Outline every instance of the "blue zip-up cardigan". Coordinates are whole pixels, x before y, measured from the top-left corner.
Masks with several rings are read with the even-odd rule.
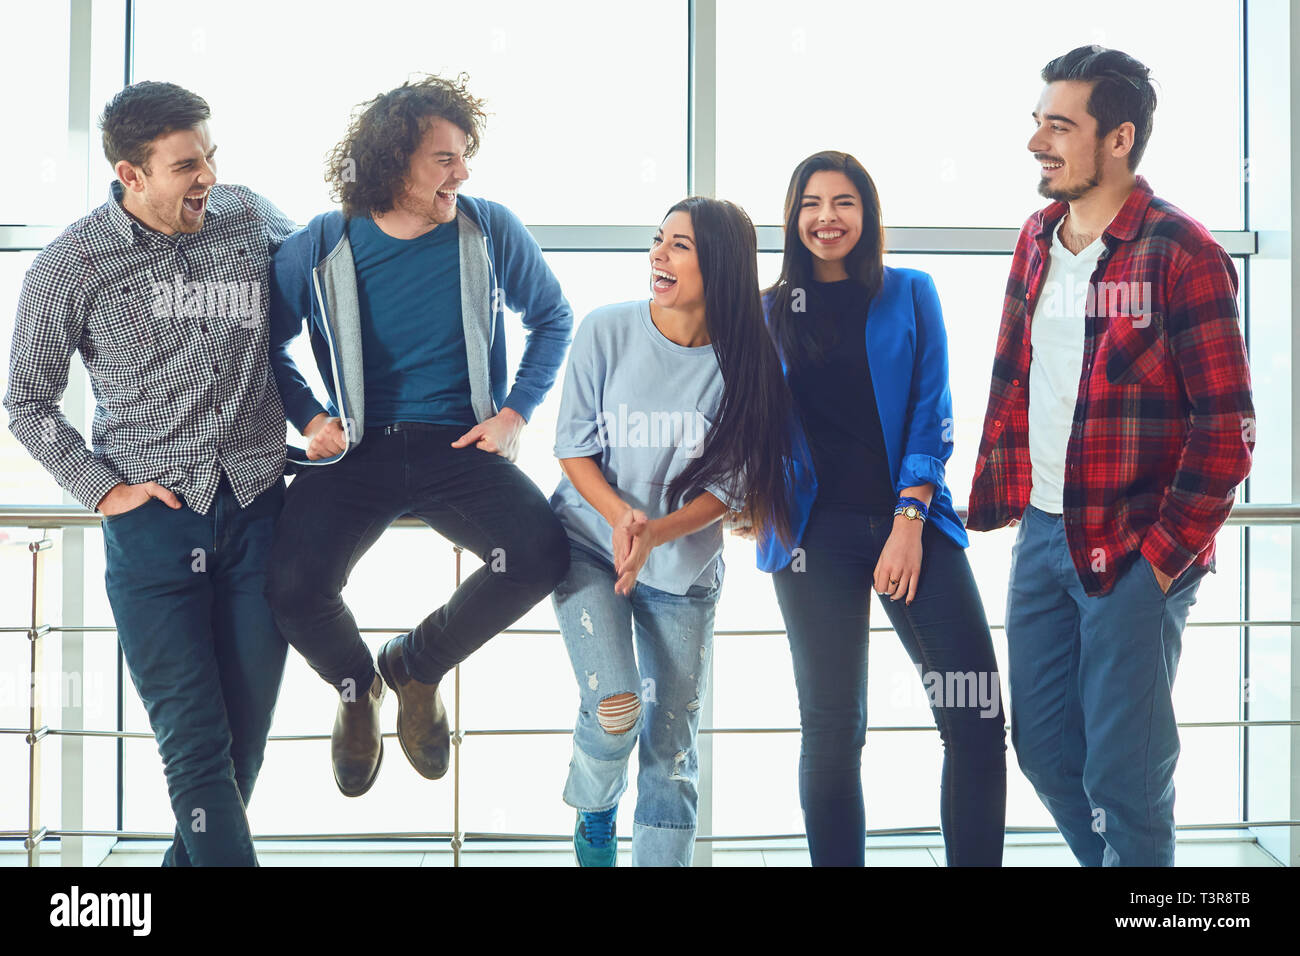
[[[930,275],[918,270],[885,267],[882,286],[870,304],[866,324],[866,352],[892,480],[896,492],[928,482],[936,487],[927,519],[963,548],[970,544],[945,481],[945,464],[952,452],[953,419],[946,336],[937,290]],[[801,543],[816,496],[817,483],[810,449],[797,414],[792,424],[795,488],[787,489],[792,505],[791,524],[795,540],[787,550],[771,529],[758,540],[758,568],[772,573],[790,565],[793,549]],[[764,312],[770,323],[770,296],[763,296]]]
[[[570,342],[573,320],[571,309],[534,239],[516,216],[501,204],[460,194],[457,199],[460,255],[461,301],[472,406],[480,423],[509,405],[527,421],[554,383]],[[364,437],[365,408],[359,307],[354,266],[343,213],[335,211],[317,216],[285,240],[272,261],[270,272],[270,361],[288,418],[300,432],[320,412],[343,418],[347,447],[337,456],[308,462],[302,449],[289,445],[288,456],[294,465],[327,465],[339,460]],[[300,333],[305,318],[319,372],[328,392],[327,406],[322,406],[289,355],[289,343]],[[528,334],[514,384],[507,396],[504,308],[520,313]]]

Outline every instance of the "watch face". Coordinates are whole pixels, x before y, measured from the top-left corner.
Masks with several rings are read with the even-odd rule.
[[[915,506],[909,506],[905,511],[905,516],[911,519],[918,518],[919,512]]]

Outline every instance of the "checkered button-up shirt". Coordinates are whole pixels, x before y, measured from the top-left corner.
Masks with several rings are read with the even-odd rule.
[[[206,515],[224,471],[242,507],[282,476],[285,447],[284,414],[268,361],[268,266],[270,257],[295,226],[267,200],[244,187],[218,184],[211,189],[205,220],[198,233],[168,236],[140,225],[121,206],[122,186],[113,182],[109,201],[69,227],[40,253],[26,275],[18,305],[5,404],[12,433],[64,488],[92,511],[115,484],[155,481],[178,494],[191,509]],[[90,448],[59,409],[73,352],[80,352],[96,399]]]
[[[1172,205],[1155,197],[1143,177],[1137,177],[1135,188],[1102,236],[1106,247],[1092,277],[1085,316],[1083,365],[1065,463],[1064,523],[1073,563],[1088,595],[1106,594],[1139,552],[1169,577],[1176,577],[1193,563],[1212,566],[1215,536],[1229,514],[1237,486],[1249,472],[1255,435],[1249,368],[1236,305],[1237,277],[1231,260],[1205,228]],[[1033,215],[1021,230],[1005,294],[987,413],[972,486],[967,527],[976,531],[1001,527],[1022,516],[1032,487],[1028,426],[1031,320],[1048,275],[1051,235],[1068,207],[1059,201]]]

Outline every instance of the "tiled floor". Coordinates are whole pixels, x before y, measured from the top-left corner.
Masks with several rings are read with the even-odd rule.
[[[259,845],[259,860],[263,866],[452,866],[452,852],[416,844],[363,844],[341,849],[336,846],[279,843]],[[1254,843],[1229,833],[1180,839],[1177,851],[1177,866],[1233,867],[1278,866],[1278,862]],[[461,853],[461,866],[573,866],[572,849],[554,844],[508,844],[468,849]],[[942,844],[932,836],[875,838],[868,840],[867,865],[875,867],[928,867],[945,865]],[[804,867],[810,864],[806,846],[766,844],[723,845],[714,850],[713,865],[744,867]],[[1003,865],[1017,867],[1072,867],[1078,864],[1063,843],[1044,836],[1008,836]],[[120,844],[101,865],[113,867],[156,867],[160,862],[165,844],[143,841]],[[24,866],[26,856],[7,845],[0,849],[0,866]],[[630,849],[620,852],[619,865],[630,866]],[[50,853],[47,865],[57,865],[57,853]]]

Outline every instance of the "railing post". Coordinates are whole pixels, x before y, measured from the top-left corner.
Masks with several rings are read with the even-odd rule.
[[[460,792],[461,746],[463,739],[461,723],[461,669],[459,663],[454,669],[454,682],[455,698],[451,741],[453,745],[453,835],[451,841],[451,847],[453,854],[453,867],[460,867],[463,839],[460,815]],[[457,544],[454,548],[455,560],[454,587],[459,588],[462,576],[462,559],[463,549]]]
[[[688,93],[689,136],[688,157],[688,192],[693,195],[716,196],[717,62],[717,0],[691,0],[688,7],[690,54]],[[713,835],[713,734],[700,734],[697,743],[697,833]],[[713,656],[712,652],[709,656],[706,691],[699,716],[700,728],[713,727]],[[693,866],[712,866],[712,842],[703,842],[696,845]]]
[[[28,632],[29,646],[29,725],[26,740],[28,747],[28,831],[24,846],[28,855],[28,866],[40,866],[40,846],[47,829],[40,825],[41,769],[41,743],[47,732],[43,717],[42,699],[44,683],[43,666],[43,638],[48,630],[44,622],[43,597],[43,556],[52,547],[52,541],[46,537],[27,545],[32,559],[31,613]]]
[[[74,173],[68,197],[78,216],[100,200],[103,187],[101,166],[95,165],[100,149],[95,124],[97,110],[93,103],[92,56],[95,38],[104,35],[94,29],[94,13],[91,0],[69,0],[69,35],[67,129],[67,168]],[[57,644],[58,666],[55,670],[59,694],[51,697],[54,716],[46,716],[60,728],[79,730],[85,728],[85,691],[89,681],[84,632],[63,631]],[[59,775],[58,800],[60,829],[83,829],[87,816],[87,799],[97,788],[87,788],[84,774],[86,739],[75,735],[62,736],[58,750]],[[58,539],[62,607],[57,619],[62,626],[84,623],[84,529],[79,526],[64,526]],[[90,431],[87,411],[88,379],[79,367],[68,376],[63,398],[64,413],[72,426],[86,436]],[[105,854],[87,859],[87,841],[77,837],[59,838],[61,865],[78,866],[97,863]],[[70,674],[81,693],[64,700],[65,676]],[[78,501],[64,490],[63,503],[74,506]],[[109,15],[101,5],[100,17]]]
[[[1243,225],[1258,232],[1258,252],[1246,261],[1247,342],[1251,353],[1255,410],[1259,422],[1248,488],[1250,501],[1300,501],[1300,380],[1295,369],[1300,356],[1300,337],[1292,319],[1300,302],[1300,189],[1300,154],[1296,138],[1300,113],[1300,10],[1285,0],[1247,0],[1243,38],[1247,175],[1243,179],[1246,219]],[[1241,712],[1251,720],[1291,720],[1300,715],[1300,628],[1252,625],[1245,630]],[[1244,804],[1241,817],[1246,820],[1290,820],[1300,818],[1300,735],[1295,727],[1255,725],[1244,732]],[[1300,612],[1300,539],[1294,523],[1287,527],[1252,527],[1249,531],[1245,583],[1249,597],[1245,616],[1253,621],[1296,620]],[[1300,830],[1267,827],[1257,832],[1260,846],[1286,865],[1300,866]]]

